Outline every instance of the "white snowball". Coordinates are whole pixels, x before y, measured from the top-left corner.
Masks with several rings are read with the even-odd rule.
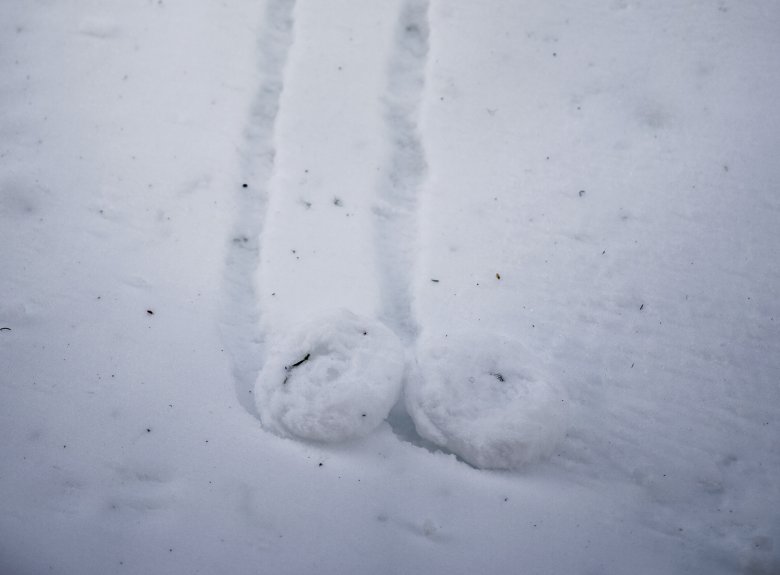
[[[396,335],[381,323],[342,310],[298,327],[272,349],[256,384],[256,402],[263,426],[281,436],[323,441],[339,441],[369,433],[383,421],[400,396],[404,366],[403,348]]]
[[[547,379],[535,366],[539,361],[531,357],[520,343],[504,336],[477,333],[468,335],[449,335],[434,341],[421,342],[417,375],[407,383],[405,402],[419,434],[478,468],[507,469],[515,468],[549,454],[565,434],[564,415],[566,408],[565,394]]]

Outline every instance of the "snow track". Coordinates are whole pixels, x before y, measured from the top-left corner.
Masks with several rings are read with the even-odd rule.
[[[429,43],[428,0],[406,0],[402,6],[394,37],[394,47],[388,67],[387,89],[384,99],[384,115],[386,139],[389,143],[388,162],[380,177],[377,201],[374,208],[377,267],[382,301],[380,317],[409,344],[413,344],[419,329],[411,307],[418,252],[418,198],[427,173],[427,162],[419,128],[419,118],[425,83]]]
[[[377,212],[380,217],[378,225],[379,260],[384,266],[383,285],[392,296],[386,298],[386,316],[409,343],[414,355],[406,381],[405,408],[413,421],[415,433],[401,407],[395,410],[392,424],[398,435],[420,445],[430,442],[480,468],[515,468],[550,454],[563,436],[565,393],[548,373],[537,351],[528,350],[515,338],[513,326],[480,324],[479,309],[493,304],[489,285],[500,281],[499,269],[480,278],[472,254],[472,237],[485,237],[485,231],[473,229],[473,214],[493,205],[484,183],[505,176],[481,165],[469,166],[474,178],[465,183],[457,172],[478,156],[470,140],[457,134],[460,118],[448,115],[461,104],[436,97],[440,82],[437,77],[426,87],[429,70],[439,71],[441,61],[449,58],[452,47],[429,64],[430,42],[429,3],[410,0],[403,8],[398,30],[398,49],[391,66],[387,116],[393,155],[387,185],[380,187],[385,203]],[[429,164],[420,135],[424,111],[425,128],[433,128],[434,159],[438,161],[445,154],[461,155],[443,170],[438,162],[429,182]],[[509,226],[497,225],[505,230],[492,245],[494,258],[506,260],[512,246],[503,240]],[[452,139],[444,143],[435,132],[445,132],[438,123],[446,116]],[[498,315],[511,316],[513,304],[497,305]],[[491,158],[500,157],[502,151],[485,142]],[[418,193],[424,181],[428,185],[424,198]],[[469,335],[459,326],[465,317]],[[487,289],[479,290],[480,279]],[[448,267],[457,260],[461,265]]]
[[[265,225],[262,232],[261,265],[257,275],[263,327],[271,338],[286,332],[292,324],[303,323],[333,308],[347,308],[360,315],[374,317],[380,302],[372,245],[364,240],[372,236],[372,207],[376,175],[382,161],[383,148],[376,135],[382,128],[381,108],[378,96],[384,89],[384,68],[395,3],[383,3],[381,8],[354,1],[342,0],[331,6],[311,0],[299,2],[296,9],[296,33],[300,39],[292,46],[276,133],[277,152]],[[310,95],[326,84],[332,90],[315,99]]]
[[[272,72],[256,106],[253,126],[261,133],[258,162],[268,189],[268,206],[258,197],[244,216],[259,219],[265,210],[265,223],[234,238],[236,249],[261,258],[254,285],[260,302],[260,314],[247,314],[248,321],[259,322],[264,335],[247,341],[269,340],[274,353],[257,375],[262,349],[246,349],[247,366],[239,371],[239,394],[245,399],[252,376],[257,374],[256,408],[266,427],[282,435],[330,442],[368,433],[387,417],[400,392],[402,373],[396,370],[395,344],[386,337],[372,337],[382,331],[372,318],[378,318],[407,345],[406,401],[397,405],[389,420],[397,436],[422,445],[426,439],[480,467],[515,467],[550,452],[561,436],[560,394],[547,389],[554,383],[522,362],[536,363],[536,359],[506,338],[482,331],[481,338],[465,338],[466,344],[438,341],[429,334],[441,329],[433,316],[427,342],[418,350],[413,294],[423,282],[418,275],[420,194],[429,170],[419,126],[428,66],[430,26],[427,0],[405,0],[397,6],[387,4],[382,14],[353,1],[343,0],[339,23],[329,22],[334,11],[314,2],[300,1],[295,10],[297,32],[303,40],[291,45],[289,17],[273,11],[271,21],[278,23],[267,51]],[[310,96],[326,77],[340,92],[315,101]],[[388,354],[388,363],[368,364],[366,358]],[[242,239],[259,232],[259,247]],[[289,46],[289,67],[278,65]],[[358,25],[373,16],[376,29]],[[475,434],[470,420],[475,420],[480,432]],[[473,190],[463,197],[473,202]],[[305,361],[305,367],[286,373]],[[247,302],[252,290],[244,289]]]
[[[223,335],[226,344],[233,357],[236,393],[240,404],[252,414],[257,415],[252,393],[264,356],[264,337],[261,331],[255,277],[259,262],[260,239],[264,224],[268,199],[268,186],[274,169],[276,150],[274,135],[280,97],[284,87],[284,72],[293,38],[293,14],[296,0],[270,0],[266,7],[266,14],[258,38],[257,48],[260,82],[252,104],[241,152],[240,172],[243,180],[236,183],[236,208],[237,218],[231,238],[225,276],[225,311],[223,323]]]
[[[266,428],[281,434],[326,441],[366,434],[382,422],[400,393],[402,356],[397,336],[374,321],[381,306],[381,281],[377,281],[375,254],[372,242],[365,240],[373,236],[376,172],[381,169],[385,151],[377,135],[383,129],[381,94],[384,88],[384,72],[396,5],[391,2],[378,7],[351,0],[326,5],[312,0],[299,2],[296,9],[296,30],[302,40],[292,45],[276,133],[277,150],[265,223],[261,235],[261,264],[256,274],[260,307],[260,323],[275,353],[258,377],[258,408]],[[306,357],[306,365],[288,377],[278,377],[278,364]],[[310,98],[325,83],[333,87],[333,92],[316,99]],[[368,361],[372,357],[377,359],[385,353],[388,361]],[[309,331],[323,334],[318,338],[306,337]]]

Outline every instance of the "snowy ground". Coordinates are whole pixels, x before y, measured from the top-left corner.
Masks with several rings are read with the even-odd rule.
[[[0,2],[0,461],[0,574],[196,573],[780,573],[780,212],[779,5],[771,0],[542,2],[418,0],[268,0],[253,2],[162,0]],[[353,426],[323,413],[363,418]],[[340,440],[326,443],[279,435]]]

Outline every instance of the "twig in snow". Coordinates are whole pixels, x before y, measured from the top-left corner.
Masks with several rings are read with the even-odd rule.
[[[297,362],[285,367],[285,370],[288,374],[284,379],[283,384],[286,384],[289,378],[289,374],[291,370],[299,366],[310,359],[310,353],[307,353],[302,359]]]

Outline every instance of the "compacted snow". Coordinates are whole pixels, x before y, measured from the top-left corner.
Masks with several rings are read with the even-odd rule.
[[[209,573],[680,573],[769,575],[780,572],[780,209],[779,6],[774,0],[605,1],[313,0],[62,0],[0,3],[0,528],[0,574]]]
[[[477,330],[467,334],[449,334],[447,338],[422,344],[417,373],[408,380],[406,388],[406,405],[420,435],[480,468],[515,468],[551,453],[563,436],[565,428],[566,396],[537,365],[537,358],[525,350],[520,342],[507,337]]]
[[[255,397],[261,420],[265,427],[281,435],[324,441],[339,441],[364,435],[376,428],[387,416],[399,397],[404,369],[404,355],[400,342],[393,332],[377,321],[359,317],[343,309],[297,327],[289,336],[270,349],[267,362],[259,376]]]

